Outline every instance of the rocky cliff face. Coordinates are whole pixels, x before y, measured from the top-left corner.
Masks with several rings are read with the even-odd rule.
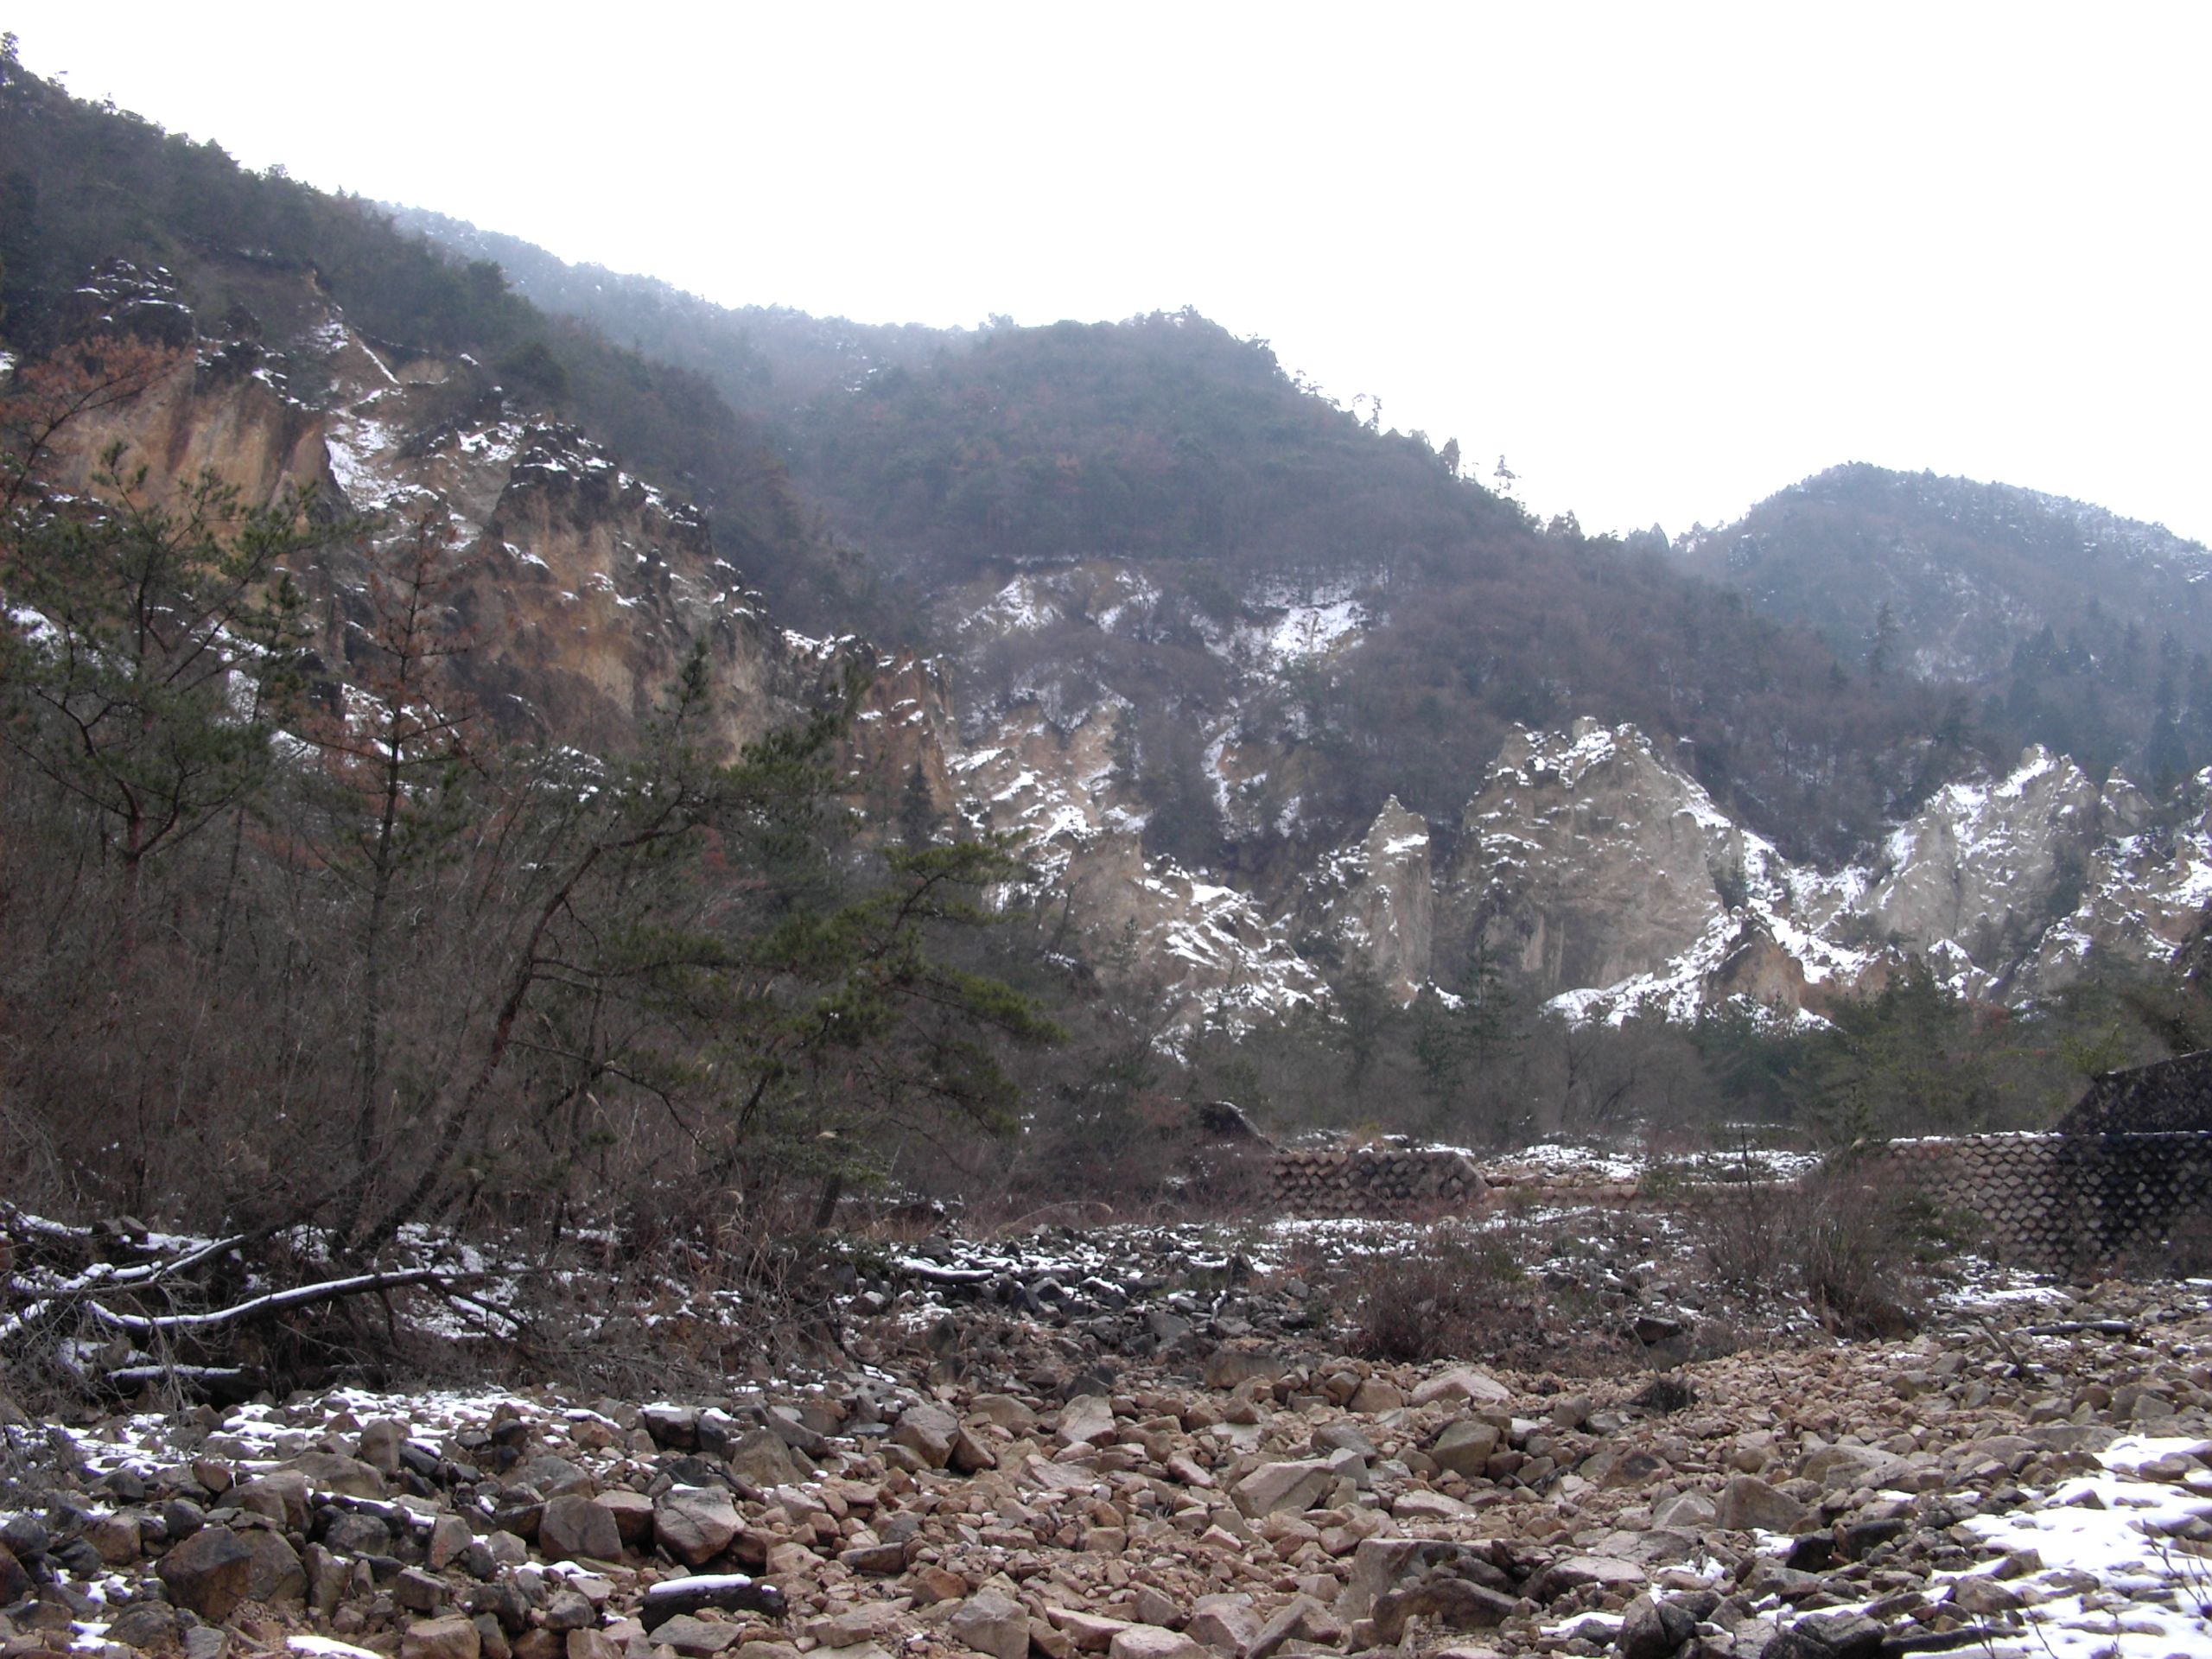
[[[1737,995],[1787,1011],[1819,1011],[1834,994],[1874,990],[1908,954],[1929,958],[1963,994],[2014,1004],[2061,989],[2082,976],[2093,955],[2143,965],[2166,961],[2197,931],[2212,888],[2212,820],[2149,833],[2150,803],[2122,777],[2099,786],[2069,760],[2031,747],[2006,778],[1951,785],[1891,836],[1878,864],[1829,874],[1794,865],[1717,810],[1701,789],[1635,730],[1582,721],[1567,734],[1524,734],[1510,744],[1468,811],[1459,857],[1441,883],[1438,935],[1462,950],[1482,944],[1513,960],[1527,980],[1572,1014],[1616,1016],[1645,1006],[1680,1017]]]
[[[160,273],[111,270],[89,289],[79,333],[147,333],[146,319],[162,321],[165,365],[140,394],[96,410],[65,429],[57,462],[61,486],[82,490],[111,444],[149,471],[144,488],[158,499],[211,473],[257,505],[312,489],[324,511],[372,518],[371,532],[297,574],[313,601],[323,664],[340,677],[361,650],[370,573],[378,556],[417,537],[447,548],[454,575],[442,595],[468,640],[456,674],[486,715],[510,736],[601,748],[633,737],[696,647],[705,649],[715,690],[714,737],[729,752],[824,702],[857,656],[874,672],[852,763],[855,791],[879,793],[920,764],[940,810],[952,804],[938,728],[950,721],[941,676],[910,658],[881,658],[854,641],[813,641],[782,630],[723,558],[697,512],[633,477],[588,435],[492,385],[476,364],[363,339],[330,303],[304,293],[280,356],[256,338],[169,340],[176,311]]]
[[[873,671],[849,760],[851,799],[880,823],[897,823],[923,799],[937,821],[1025,835],[1041,887],[1097,951],[1118,955],[1154,988],[1171,1031],[1267,1020],[1327,996],[1325,972],[1366,968],[1402,1002],[1455,978],[1478,949],[1579,1018],[1652,1007],[1681,1018],[1727,998],[1816,1014],[1835,994],[1873,988],[1909,954],[1926,957],[1968,994],[2018,1002],[2073,983],[2092,958],[2158,963],[2197,936],[2212,893],[2212,818],[2156,827],[2151,802],[2120,777],[2100,786],[2067,759],[2031,748],[2009,777],[1951,785],[1893,833],[1869,866],[1830,874],[1794,865],[1719,810],[1684,768],[1633,729],[1587,721],[1509,739],[1455,829],[1443,836],[1393,798],[1359,836],[1334,848],[1300,842],[1300,796],[1319,762],[1299,727],[1296,678],[1355,643],[1374,620],[1352,589],[1255,591],[1198,610],[1112,560],[1039,569],[966,602],[953,662],[880,657],[855,640],[811,641],[779,628],[693,511],[629,474],[588,436],[492,385],[479,365],[365,340],[311,289],[289,297],[282,340],[245,318],[203,335],[155,273],[111,271],[81,295],[79,331],[130,334],[162,356],[144,390],[79,421],[58,458],[62,486],[81,489],[105,448],[120,442],[156,495],[211,472],[258,504],[312,487],[332,510],[373,516],[376,529],[300,575],[315,601],[324,663],[339,676],[359,650],[372,561],[409,537],[430,537],[454,556],[447,601],[473,641],[460,672],[485,712],[511,735],[598,747],[632,737],[694,648],[704,648],[716,691],[716,737],[729,750],[824,702],[856,659]],[[1246,874],[1230,878],[1147,850],[1147,800],[1135,785],[1141,716],[1165,703],[1188,736],[1194,790]],[[968,683],[956,721],[953,674]]]

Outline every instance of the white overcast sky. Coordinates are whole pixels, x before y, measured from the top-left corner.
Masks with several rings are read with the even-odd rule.
[[[870,321],[1101,319],[1192,304],[1240,334],[1261,336],[1336,397],[1380,397],[1385,423],[1458,439],[1486,474],[1503,452],[1538,511],[1574,510],[1589,530],[1720,522],[1780,486],[1845,459],[1999,480],[2085,498],[2212,541],[2207,101],[2212,6],[2065,4],[1450,5],[1045,3],[385,4],[103,3],[31,8],[14,23],[29,67],[315,184],[424,206],[732,303],[776,302]]]

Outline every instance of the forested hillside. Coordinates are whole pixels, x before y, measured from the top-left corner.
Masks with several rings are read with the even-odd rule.
[[[2042,741],[2101,773],[2116,765],[2168,791],[2212,760],[2212,550],[2165,531],[2091,505],[2013,486],[1853,464],[1834,467],[1776,493],[1733,524],[1685,537],[1675,551],[1684,569],[1740,590],[1765,615],[1815,628],[1845,662],[1872,677],[1893,680],[1948,679],[1974,689],[1974,717],[2003,746]]]
[[[137,115],[75,99],[23,69],[10,54],[0,60],[0,341],[33,350],[72,328],[71,294],[99,264],[118,257],[171,270],[207,329],[281,345],[301,276],[308,276],[368,334],[407,346],[468,354],[480,370],[480,394],[496,384],[580,420],[647,476],[682,492],[711,513],[720,550],[748,573],[793,581],[819,553],[785,474],[754,423],[732,410],[702,373],[623,347],[512,292],[495,264],[452,259],[399,231],[373,205],[239,167],[214,143],[170,133]],[[271,366],[310,396],[318,367],[297,349]]]
[[[1511,726],[1562,722],[1578,715],[1635,721],[1678,744],[1708,789],[1795,853],[1845,857],[1981,752],[1972,708],[1941,685],[1848,667],[1814,633],[1776,626],[1713,584],[1681,579],[1653,549],[1585,535],[1569,518],[1545,524],[1474,480],[1453,443],[1379,428],[1301,384],[1268,347],[1192,313],[967,332],[860,326],[767,307],[727,309],[649,279],[567,265],[541,250],[435,214],[399,215],[461,257],[495,252],[523,294],[714,373],[718,387],[779,435],[798,486],[821,507],[849,560],[837,591],[769,588],[806,626],[859,627],[933,649],[959,651],[963,618],[1014,571],[1098,558],[1139,567],[1160,597],[1141,627],[1100,630],[1077,617],[966,656],[969,696],[1042,695],[1065,709],[1110,694],[1129,701],[1149,742],[1141,772],[1156,818],[1149,844],[1195,862],[1267,862],[1252,847],[1233,854],[1197,768],[1204,713],[1225,711],[1229,683],[1212,637],[1236,626],[1256,592],[1358,594],[1375,621],[1352,648],[1236,719],[1255,730],[1292,734],[1315,755],[1298,819],[1301,836],[1325,843],[1370,819],[1390,795],[1435,819],[1455,816]]]

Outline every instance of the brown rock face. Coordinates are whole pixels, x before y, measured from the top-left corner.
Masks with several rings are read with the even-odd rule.
[[[402,1641],[401,1659],[480,1659],[482,1643],[481,1637],[472,1619],[458,1615],[418,1621],[408,1629]]]
[[[1581,719],[1566,736],[1522,733],[1508,739],[1481,792],[1466,807],[1455,902],[1465,925],[1507,953],[1519,970],[1546,992],[1608,985],[1656,969],[1692,946],[1726,907],[1719,888],[1745,857],[1742,833],[1714,812],[1694,782],[1657,760],[1638,734]]]
[[[220,1623],[248,1593],[257,1558],[246,1543],[228,1529],[207,1525],[163,1555],[158,1572],[173,1600],[206,1620]]]
[[[313,488],[325,505],[376,518],[365,543],[331,548],[296,575],[310,602],[324,667],[342,677],[361,642],[370,555],[428,531],[447,541],[456,577],[440,591],[470,647],[454,661],[456,677],[488,720],[510,735],[606,752],[634,739],[696,648],[704,652],[712,683],[711,740],[728,753],[829,701],[853,660],[880,676],[866,698],[849,770],[856,793],[894,798],[918,761],[939,811],[953,805],[944,753],[949,702],[934,668],[909,658],[883,659],[853,642],[818,643],[784,632],[715,549],[705,519],[632,476],[582,432],[477,388],[477,372],[462,361],[363,340],[324,298],[302,292],[296,329],[321,359],[328,385],[310,404],[290,398],[266,377],[241,372],[209,341],[175,352],[144,391],[63,429],[54,481],[71,492],[86,490],[105,448],[121,443],[127,466],[149,468],[144,493],[159,502],[210,472],[257,506]]]
[[[615,1513],[594,1499],[577,1494],[549,1499],[540,1522],[538,1543],[548,1555],[559,1558],[619,1561],[621,1558],[623,1541]]]

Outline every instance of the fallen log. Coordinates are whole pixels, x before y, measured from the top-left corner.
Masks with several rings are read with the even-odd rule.
[[[139,1336],[156,1336],[213,1330],[254,1318],[326,1301],[392,1288],[438,1282],[443,1275],[438,1269],[423,1268],[359,1275],[274,1292],[227,1307],[195,1313],[149,1316],[118,1313],[92,1300],[84,1305],[94,1317],[112,1328]]]

